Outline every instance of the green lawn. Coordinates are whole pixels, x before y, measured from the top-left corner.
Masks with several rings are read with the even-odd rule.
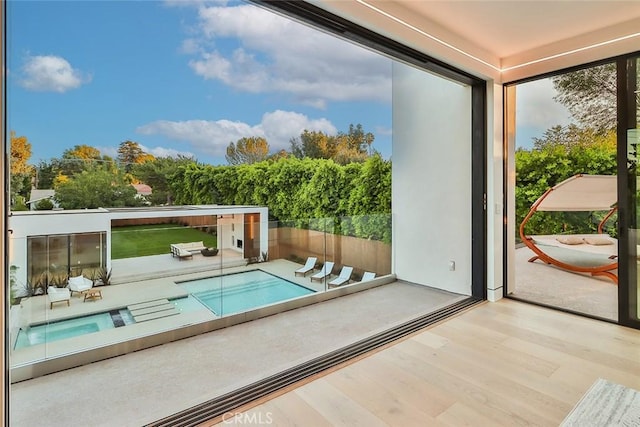
[[[203,241],[205,246],[212,247],[217,247],[216,237],[196,229],[190,228],[175,224],[158,224],[156,225],[145,225],[118,227],[112,229],[111,255],[112,259],[118,259],[170,253],[170,244],[175,243],[185,243],[197,241]]]

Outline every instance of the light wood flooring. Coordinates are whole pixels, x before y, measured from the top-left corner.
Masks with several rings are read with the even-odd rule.
[[[240,410],[234,424],[231,413],[204,425],[246,425],[267,424],[281,426],[482,426],[505,426],[528,425],[558,426],[596,379],[603,378],[640,390],[640,331],[510,300],[503,300],[497,303],[486,303],[370,354],[331,370]]]

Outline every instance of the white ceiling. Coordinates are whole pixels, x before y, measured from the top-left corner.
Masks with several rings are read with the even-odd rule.
[[[472,42],[497,56],[502,58],[550,44],[562,40],[610,27],[640,17],[640,1],[601,1],[579,0],[565,1],[543,0],[537,1],[525,0],[491,1],[480,0],[474,1],[421,1],[415,0],[377,1],[367,1],[384,10],[394,3],[399,4],[413,13],[424,17]]]

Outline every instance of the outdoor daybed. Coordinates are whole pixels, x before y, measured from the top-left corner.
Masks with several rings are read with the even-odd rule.
[[[520,225],[519,231],[523,243],[536,254],[527,261],[532,262],[539,260],[571,272],[588,273],[594,276],[605,276],[617,284],[618,252],[617,239],[603,233],[603,226],[617,210],[617,176],[578,174],[564,181],[547,190],[532,206]],[[540,236],[526,235],[525,226],[531,217],[538,211],[583,211],[587,212],[598,211],[608,211],[599,225],[597,234],[546,235]],[[561,260],[551,255],[553,248],[570,249],[575,256],[570,257],[573,261],[566,259]],[[586,254],[591,257],[595,254],[605,256],[599,258],[599,262],[578,262],[581,253]]]

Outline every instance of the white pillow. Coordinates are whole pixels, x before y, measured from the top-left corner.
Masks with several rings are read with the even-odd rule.
[[[584,240],[587,244],[599,246],[602,245],[611,245],[614,243],[612,239],[606,236],[588,236],[584,238]]]
[[[582,237],[573,235],[561,235],[556,238],[557,241],[563,244],[572,245],[576,245],[584,243],[584,241]]]

